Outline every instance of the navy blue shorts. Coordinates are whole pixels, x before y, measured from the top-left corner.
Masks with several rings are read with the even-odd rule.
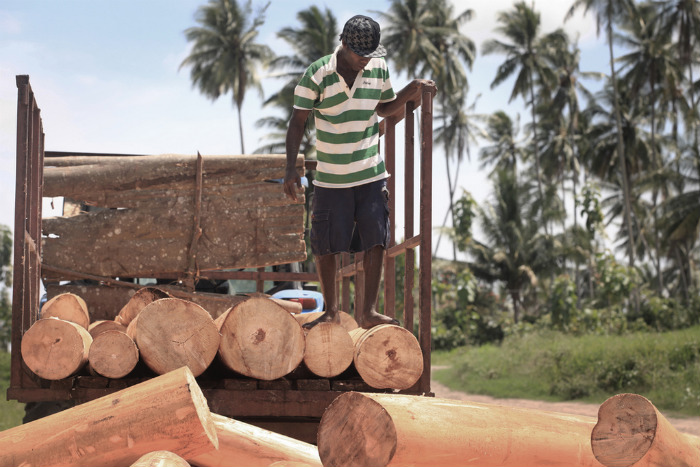
[[[345,252],[353,253],[366,251],[379,244],[386,249],[390,241],[389,195],[385,179],[349,188],[336,188],[314,187],[310,241],[313,254],[317,256]]]

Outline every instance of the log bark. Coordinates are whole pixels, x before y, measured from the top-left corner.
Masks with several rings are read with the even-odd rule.
[[[139,351],[134,341],[124,332],[116,330],[110,330],[102,333],[95,337],[90,347],[88,358],[90,367],[94,372],[105,377],[115,379],[121,378],[129,374],[136,366],[139,360]]]
[[[127,304],[122,307],[115,319],[115,321],[127,327],[131,321],[138,315],[145,306],[159,299],[171,297],[168,293],[160,289],[153,287],[144,287],[144,288],[137,290],[127,303]]]
[[[89,349],[93,339],[85,328],[75,323],[53,317],[37,320],[22,337],[21,346],[21,355],[28,368],[42,378],[50,380],[58,380],[66,378],[76,373],[85,366],[88,360]]]
[[[88,326],[88,331],[92,337],[94,342],[95,337],[104,332],[113,330],[116,331],[126,332],[127,327],[123,325],[112,320],[99,320],[92,323]]]
[[[321,419],[318,436],[319,455],[325,467],[386,466],[497,467],[537,467],[541,466],[562,467],[590,467],[599,466],[590,448],[590,433],[595,423],[594,418],[427,397],[392,394],[351,393],[340,394],[330,405]]]
[[[229,368],[243,375],[262,380],[273,380],[288,374],[300,364],[303,358],[305,345],[303,331],[293,316],[273,301],[265,298],[253,297],[234,306],[216,319],[216,325],[221,335],[221,341],[218,353],[223,363]]]
[[[174,298],[164,298],[150,303],[139,313],[133,332],[143,362],[157,374],[163,374],[185,365],[198,377],[211,363],[219,349],[220,336],[214,321],[207,311],[190,301]]]
[[[216,414],[212,414],[219,441],[219,450],[211,451],[194,458],[189,459],[192,464],[201,467],[226,467],[231,466],[266,467],[279,461],[278,465],[321,466],[318,450],[315,446],[277,433]]]
[[[143,455],[154,450],[168,450],[185,458],[197,456],[218,447],[217,436],[206,401],[191,372],[185,367],[109,395],[0,433],[0,466],[84,466],[121,467],[130,465]]]
[[[311,372],[320,377],[329,378],[339,375],[352,364],[354,353],[354,344],[347,330],[340,324],[328,322],[318,324],[304,333],[306,342],[303,361],[306,366]],[[305,313],[300,315],[293,315],[301,325],[306,321]]]
[[[340,318],[340,322],[341,326],[349,332],[355,329],[359,328],[359,326],[354,318],[349,314],[340,310],[338,314]],[[295,317],[301,325],[314,320],[321,316],[324,312],[321,311],[317,312],[312,312],[302,313]]]
[[[164,451],[154,451],[143,455],[134,463],[129,467],[190,467],[190,464],[183,458],[169,451]]]
[[[385,324],[368,329],[358,328],[349,332],[354,344],[354,365],[363,380],[372,387],[380,389],[407,389],[413,386],[421,376],[423,369],[423,359],[419,343],[413,334],[400,326]]]
[[[598,415],[598,422],[591,433],[591,445],[593,453],[600,463],[607,467],[670,467],[696,467],[700,465],[700,438],[693,436],[679,433],[647,398],[634,394],[619,394],[608,399],[601,405]]]
[[[90,317],[87,306],[84,300],[77,295],[70,293],[63,293],[52,298],[45,303],[41,310],[41,318],[47,318],[54,317],[75,323],[86,329],[88,328],[90,321]]]

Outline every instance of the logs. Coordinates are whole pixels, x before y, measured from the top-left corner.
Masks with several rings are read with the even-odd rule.
[[[231,466],[266,467],[276,462],[282,465],[292,465],[321,466],[317,448],[310,444],[291,438],[248,424],[219,415],[212,414],[219,441],[219,450],[211,451],[191,459],[191,463],[200,467],[222,467]]]
[[[348,332],[359,327],[355,319],[349,314],[340,310],[338,314],[340,318],[340,323]],[[318,312],[312,312],[302,313],[296,316],[295,317],[301,325],[314,320],[324,313],[320,311]]]
[[[443,399],[391,394],[370,394],[351,392],[340,395],[334,400],[324,414],[319,425],[318,438],[319,455],[325,467],[371,466],[375,467],[408,465],[432,467],[437,466],[521,467],[554,466],[566,467],[599,466],[590,449],[590,434],[595,422],[593,418]]]
[[[134,341],[124,332],[116,330],[109,330],[100,334],[94,338],[90,347],[88,357],[90,369],[98,374],[108,378],[118,379],[128,375],[136,366],[139,360],[139,351]]]
[[[88,326],[88,330],[93,339],[98,335],[102,333],[110,330],[114,330],[118,331],[125,332],[127,328],[123,325],[111,320],[99,320],[92,323]]]
[[[210,364],[216,355],[220,341],[219,333],[213,319],[204,309],[192,302],[176,298],[164,298],[153,302],[146,306],[138,315],[133,333],[143,361],[150,368],[158,374],[163,374],[186,365],[195,376],[199,376]]]
[[[358,328],[349,332],[354,344],[354,365],[363,380],[369,385],[375,388],[407,389],[413,386],[421,376],[423,369],[423,359],[419,343],[413,334],[400,326],[385,324],[368,329]]]
[[[591,440],[592,451],[598,461],[607,467],[670,467],[696,467],[700,465],[700,439],[679,433],[647,398],[635,394],[619,394],[608,399],[601,405],[598,415],[598,422],[592,431]]]
[[[54,297],[46,302],[41,309],[41,318],[45,318],[54,317],[75,323],[87,329],[90,322],[90,316],[85,301],[77,295],[70,293],[64,293]]]
[[[206,401],[191,372],[185,367],[109,395],[77,406],[36,421],[0,432],[0,466],[102,466],[106,467],[131,465],[141,456],[156,449],[168,450],[185,458],[194,457],[218,447],[217,436]]]
[[[264,380],[273,380],[288,374],[300,364],[303,358],[305,345],[303,331],[293,316],[271,300],[257,297],[253,297],[234,306],[216,319],[215,323],[221,335],[221,341],[218,353],[223,363],[229,368],[243,375]]]
[[[114,321],[121,324],[124,326],[128,326],[131,321],[149,304],[159,299],[171,297],[168,293],[160,289],[152,287],[144,287],[144,288],[137,290],[124,307],[119,312]]]
[[[134,463],[129,467],[190,467],[190,464],[179,456],[169,451],[153,451],[142,456]]]
[[[87,362],[92,338],[85,328],[75,323],[56,318],[45,318],[37,321],[29,328],[22,338],[21,345],[21,355],[28,368],[40,377],[50,380],[59,380],[70,376],[78,372]]]
[[[306,343],[303,360],[307,368],[317,376],[329,378],[339,375],[353,363],[354,347],[353,342],[347,330],[340,324],[328,322],[318,324],[309,330],[305,330],[305,339]],[[294,316],[301,325],[305,320],[304,315],[312,313],[306,313]]]

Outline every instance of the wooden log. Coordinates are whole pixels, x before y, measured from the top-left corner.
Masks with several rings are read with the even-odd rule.
[[[103,332],[110,331],[112,330],[117,331],[126,332],[127,327],[115,321],[111,320],[99,320],[89,324],[88,331],[94,340],[95,337]]]
[[[700,466],[700,438],[679,433],[647,398],[634,394],[619,394],[608,399],[601,405],[598,415],[598,422],[592,431],[591,438],[592,451],[598,461],[606,467],[683,467]]]
[[[315,446],[274,432],[216,414],[212,414],[219,441],[219,449],[189,459],[192,464],[201,467],[223,467],[232,466],[265,467],[278,462],[282,465],[321,466],[318,450]]]
[[[41,419],[0,432],[0,465],[16,467],[23,466],[82,466],[121,467],[130,465],[143,455],[154,450],[167,450],[186,458],[197,456],[218,447],[218,439],[206,401],[192,373],[186,367],[174,371],[128,388]]]
[[[134,291],[133,289],[94,284],[85,284],[77,285],[69,283],[67,284],[61,284],[54,282],[49,282],[48,278],[56,275],[43,267],[47,264],[42,262],[42,277],[47,278],[45,284],[46,292],[49,297],[53,297],[59,294],[68,292],[78,295],[86,302],[90,317],[92,322],[106,320],[113,321],[120,309],[127,303]],[[61,280],[67,280],[84,279],[83,277],[57,277]]]
[[[53,317],[37,320],[22,337],[21,346],[21,355],[28,368],[42,378],[50,380],[58,380],[66,378],[76,373],[85,366],[88,360],[89,349],[93,339],[84,327],[72,322]]]
[[[192,302],[176,298],[164,298],[150,303],[139,313],[133,333],[143,362],[157,374],[163,374],[185,365],[198,377],[211,363],[219,349],[220,336],[213,319],[206,310]]]
[[[116,330],[110,330],[102,333],[95,337],[90,347],[88,358],[90,368],[96,373],[105,377],[115,379],[121,378],[129,374],[136,366],[139,360],[139,351],[134,341],[124,332]]]
[[[372,387],[380,389],[407,389],[413,386],[421,376],[423,369],[423,359],[419,343],[413,334],[400,326],[385,324],[368,329],[358,328],[349,332],[354,344],[354,365],[363,380]]]
[[[385,466],[497,467],[589,467],[600,466],[590,449],[590,433],[595,423],[594,418],[548,412],[418,396],[350,392],[340,395],[333,401],[323,415],[319,426],[318,439],[319,454],[324,467]]]
[[[340,322],[341,326],[349,332],[359,327],[355,319],[348,313],[339,310],[338,314],[340,318]],[[312,312],[302,313],[298,316],[295,317],[301,325],[310,322],[316,319],[323,314],[322,310],[317,312]]]
[[[221,341],[218,353],[223,363],[229,368],[239,373],[256,379],[273,380],[288,374],[300,364],[303,358],[305,345],[303,331],[292,315],[274,302],[266,298],[252,297],[247,300],[234,306],[216,319],[216,325],[221,334]]]
[[[129,467],[190,467],[190,464],[183,458],[169,451],[164,451],[154,451],[143,455]]]
[[[144,287],[144,288],[137,290],[127,303],[127,304],[122,307],[115,319],[115,321],[127,327],[131,321],[138,315],[145,306],[159,299],[171,297],[168,293],[156,287]]]
[[[85,301],[77,295],[70,293],[63,293],[52,298],[45,303],[41,310],[41,318],[47,318],[54,317],[75,323],[87,329],[90,322],[90,316]]]
[[[306,345],[303,360],[305,365],[311,372],[320,377],[329,378],[339,375],[352,364],[354,355],[354,344],[347,330],[340,324],[328,322],[318,324],[309,330],[305,331],[305,337]],[[303,315],[311,313],[305,313],[298,315],[293,315],[299,323],[308,322]]]

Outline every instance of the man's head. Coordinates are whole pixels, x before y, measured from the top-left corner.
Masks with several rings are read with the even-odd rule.
[[[386,50],[380,43],[380,27],[378,23],[369,17],[361,15],[356,15],[347,21],[341,34],[340,38],[350,50],[361,57],[372,58],[384,57],[386,54]]]

